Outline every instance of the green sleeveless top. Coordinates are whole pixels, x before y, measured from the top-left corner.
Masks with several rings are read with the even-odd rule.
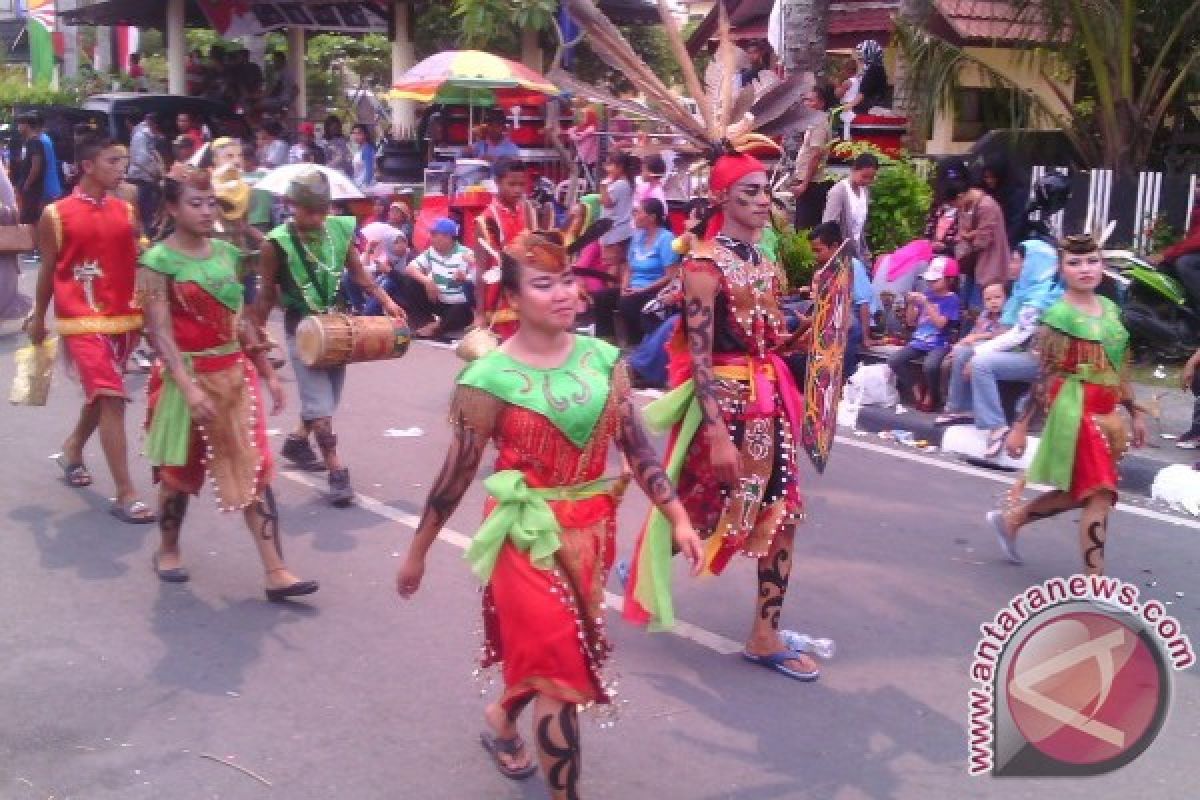
[[[1099,317],[1090,316],[1062,299],[1047,309],[1041,320],[1042,324],[1075,338],[1101,344],[1113,369],[1120,370],[1124,362],[1130,336],[1121,322],[1119,308],[1108,298],[1099,296],[1103,312]]]
[[[325,219],[325,235],[314,239],[301,236],[290,222],[276,227],[265,236],[280,247],[286,259],[285,275],[280,276],[283,308],[303,313],[324,313],[333,308],[347,254],[352,243],[356,226],[356,218],[348,216],[330,216]]]
[[[177,282],[193,283],[234,313],[240,311],[243,305],[244,289],[238,277],[238,269],[241,259],[241,251],[233,245],[218,239],[210,239],[211,253],[207,259],[198,259],[175,250],[160,241],[144,253],[140,259],[141,265],[169,277]]]
[[[468,365],[459,376],[457,383],[485,391],[501,400],[537,413],[556,427],[577,447],[582,447],[591,437],[606,405],[611,388],[613,370],[620,356],[617,348],[595,338],[576,335],[572,353],[561,366],[551,369],[541,369],[518,362],[498,348]]]

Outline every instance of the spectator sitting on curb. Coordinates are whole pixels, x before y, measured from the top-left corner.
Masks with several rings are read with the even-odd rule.
[[[937,405],[941,363],[949,351],[955,326],[960,317],[961,305],[960,299],[951,288],[951,279],[958,277],[958,265],[953,259],[939,255],[933,259],[923,276],[929,287],[925,293],[909,293],[906,313],[908,325],[915,326],[910,342],[889,356],[888,364],[897,378],[897,386],[903,395],[910,389],[920,411],[932,411]],[[924,387],[911,381],[910,361],[918,357],[922,359]]]
[[[963,402],[970,395],[965,383],[970,379],[968,369],[976,344],[993,339],[1009,328],[1002,320],[1006,296],[1004,284],[994,283],[983,288],[984,311],[977,318],[971,332],[954,345],[950,355],[950,381],[945,413],[935,419],[937,425],[956,424],[973,420],[973,415]]]
[[[1036,379],[1039,367],[1038,360],[1030,348],[1042,314],[1061,297],[1063,289],[1058,279],[1058,255],[1055,247],[1041,240],[1027,240],[1019,245],[1010,265],[1010,278],[1015,271],[1018,275],[1001,320],[1011,328],[993,339],[975,344],[974,353],[963,373],[969,381],[969,399],[963,398],[961,408],[972,407],[976,428],[987,431],[986,458],[996,458],[1003,449],[1009,429],[999,390],[1000,381],[1030,383]]]
[[[421,284],[425,290],[423,298],[419,292],[407,296],[415,322],[414,335],[424,337],[438,337],[462,328],[472,321],[474,304],[474,285],[470,277],[474,272],[474,257],[470,250],[458,242],[459,226],[453,219],[439,218],[430,229],[431,246],[407,265],[406,273]]]
[[[867,269],[859,258],[851,256],[852,272],[852,304],[853,308],[844,359],[843,376],[848,378],[858,366],[861,348],[878,344],[871,337],[871,326],[872,314],[880,308]],[[839,224],[831,221],[822,223],[811,230],[808,235],[819,269],[826,267],[843,241]]]

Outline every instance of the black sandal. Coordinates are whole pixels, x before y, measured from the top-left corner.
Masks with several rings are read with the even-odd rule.
[[[508,765],[501,759],[501,755],[517,757],[521,751],[528,749],[519,734],[505,740],[489,732],[485,731],[480,733],[480,740],[483,747],[492,758],[499,772],[507,778],[514,780],[523,780],[533,775],[536,771],[536,765],[532,762],[522,767],[513,767]]]
[[[67,463],[64,454],[61,453],[55,456],[55,462],[63,471],[64,479],[68,486],[75,488],[83,488],[91,485],[93,481],[92,475],[85,465],[81,463]]]

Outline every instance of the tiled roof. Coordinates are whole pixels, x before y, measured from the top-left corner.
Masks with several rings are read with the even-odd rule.
[[[1019,21],[1013,11],[1012,4],[1003,0],[935,0],[935,6],[957,35],[965,40],[1046,41],[1051,38],[1046,26],[1030,20],[1030,15],[1025,14]]]

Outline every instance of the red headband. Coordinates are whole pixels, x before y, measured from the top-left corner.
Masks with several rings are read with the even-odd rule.
[[[765,172],[766,168],[756,157],[739,153],[723,155],[717,159],[710,171],[709,186],[711,191],[721,191],[730,188],[738,181],[746,176],[755,172]]]
[[[766,172],[766,167],[756,158],[747,154],[738,153],[721,155],[711,167],[709,181],[710,194],[727,190],[743,178],[756,172]],[[720,232],[724,224],[724,211],[718,208],[710,217],[703,238],[712,239]]]

